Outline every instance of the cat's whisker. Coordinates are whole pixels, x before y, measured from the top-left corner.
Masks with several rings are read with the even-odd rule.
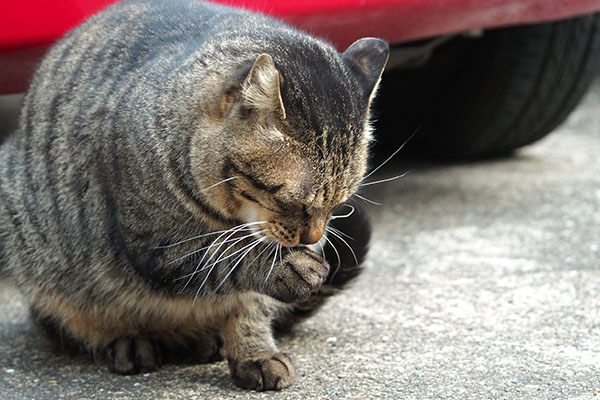
[[[267,238],[263,237],[253,242],[253,245],[240,256],[235,263],[230,269],[229,271],[215,289],[216,292],[223,284],[244,258],[257,246],[264,240]]]
[[[219,241],[219,239],[229,233],[229,234],[225,240],[227,240],[242,229],[246,227],[251,226],[262,223],[265,223],[265,221],[257,221],[257,222],[242,224],[225,231],[211,243],[211,246]],[[198,263],[194,271],[190,274],[188,274],[189,278],[183,287],[179,292],[182,293],[188,286],[195,275],[202,270],[205,270],[201,266],[203,262],[209,253],[209,250],[206,251],[201,259]],[[209,258],[208,261],[216,254],[223,244],[221,241],[217,248]]]
[[[202,257],[198,263],[196,267],[192,273],[186,275],[176,279],[177,280],[181,279],[185,279],[185,277],[189,277],[184,286],[180,289],[179,293],[182,293],[187,287],[190,283],[193,278],[199,271],[204,260],[210,252],[207,250]],[[232,228],[225,231],[211,243],[211,247],[222,237],[229,233],[229,235],[225,240],[228,240],[236,232],[230,233],[230,232],[236,228]],[[222,244],[222,242],[219,246],[219,249]]]
[[[225,253],[221,253],[217,260],[210,265],[210,268],[206,274],[205,278],[203,280],[197,290],[194,297],[194,304],[201,291],[208,279],[213,270],[219,262],[223,261],[225,258],[221,259],[221,256]],[[247,245],[238,250],[230,255],[231,256],[225,257],[227,258],[231,257],[247,248],[247,247],[252,245],[256,243],[251,241],[250,245]],[[205,266],[200,269],[200,271],[206,270],[209,267]],[[233,245],[228,247],[225,251],[225,252],[229,250]],[[216,254],[215,252],[213,255]]]
[[[237,244],[241,240],[237,240],[233,245],[229,247],[223,252],[221,252],[220,256],[213,262],[209,264],[205,265],[200,268],[197,267],[192,273],[184,275],[180,277],[174,280],[179,280],[192,277],[196,274],[201,272],[221,262],[234,256],[248,247],[250,245],[247,245],[231,254],[225,257],[221,257],[234,245]],[[255,243],[254,241],[250,244]],[[186,285],[187,287],[187,282]]]
[[[278,244],[279,251],[279,255],[280,265],[283,265],[282,255],[283,251],[282,252],[283,246],[284,245]]]
[[[274,256],[268,273],[265,279],[265,283],[268,280],[271,274],[274,267],[277,256],[278,251],[280,248],[280,244],[278,243],[276,243],[274,254]]]
[[[176,246],[180,244],[184,243],[201,238],[209,236],[228,232],[239,227],[244,227],[240,230],[248,230],[252,229],[251,226],[264,223],[267,223],[267,221],[259,221],[255,222],[241,224],[225,230],[211,232],[199,235],[186,239],[167,245],[151,247],[150,250],[169,248]]]
[[[341,265],[341,259],[339,253],[337,249],[329,238],[325,235],[323,236],[325,239],[333,249],[336,254],[337,259],[337,263],[336,268],[332,274],[331,275],[329,279],[332,280],[335,276]]]
[[[263,236],[257,239],[256,239],[236,250],[227,256],[223,257],[231,247],[231,246],[223,252],[220,255],[217,260],[214,261],[213,264],[217,264],[229,259],[234,258],[227,265],[225,268],[227,268],[238,260],[245,255],[245,251],[249,248],[253,248],[257,244],[261,243],[267,237]],[[239,253],[243,253],[240,256]]]
[[[382,167],[393,158],[396,154],[400,152],[409,141],[418,133],[419,129],[418,127],[411,135],[411,136],[402,143],[398,149],[393,152],[390,156],[377,167],[365,176],[364,175],[363,180],[367,179]]]
[[[218,255],[216,260],[211,265],[218,263],[229,250],[230,249],[236,245],[240,241],[238,237],[233,239],[233,243],[229,245],[226,249],[220,252],[219,251],[219,250],[225,242],[229,242],[229,238],[238,232],[235,232],[227,236],[226,240],[219,242],[217,247],[215,250],[207,260],[207,262],[211,260],[216,255]],[[205,265],[199,270],[202,271],[208,268],[209,267]]]
[[[347,234],[336,228],[331,226],[329,226],[325,228],[328,229],[336,233],[346,237],[347,238],[351,240],[355,240],[355,239]]]
[[[209,245],[193,251],[174,260],[166,264],[169,265],[181,260],[198,253],[204,250],[209,249],[217,244],[213,243]],[[266,231],[262,230],[260,231],[251,233],[242,237],[242,238],[246,238],[257,235],[255,234],[257,233],[261,233]],[[227,243],[241,238],[233,238],[219,243]]]
[[[324,258],[325,254],[325,253],[323,245],[322,246],[321,241],[317,242],[321,250],[321,254]]]
[[[215,266],[213,265],[209,271],[207,273],[205,277],[201,283],[194,296],[193,304],[195,304],[196,301],[203,287]]]
[[[327,231],[333,235],[339,240],[346,245],[351,252],[355,261],[357,268],[359,264],[359,263],[355,253],[353,249],[342,237],[342,236],[337,233],[333,230],[327,229]]]
[[[235,176],[231,177],[224,179],[221,181],[209,186],[208,187],[201,190],[201,192],[205,192],[219,185],[232,180],[235,179],[239,178],[239,176]]]
[[[219,263],[234,256],[240,252],[246,249],[249,245],[247,245],[237,250],[233,253],[227,256],[223,257],[229,250],[244,238],[235,238],[231,240],[226,240],[219,243],[219,247],[212,254],[207,261],[207,262],[211,260],[216,254],[220,254],[219,255],[216,260],[209,264],[208,263],[200,268],[200,263],[193,272],[180,277],[175,280],[183,279],[187,277],[192,278],[196,274],[206,270],[213,267]],[[218,250],[222,244],[229,241],[234,241],[234,243],[229,246],[222,252],[218,253]],[[208,250],[204,255],[208,254]],[[255,242],[251,242],[250,245],[254,243]]]
[[[395,176],[390,178],[382,179],[377,181],[367,182],[361,184],[358,186],[363,187],[378,184],[388,182],[399,179],[404,177],[411,172],[409,171],[406,172],[400,175]]]
[[[270,242],[272,243],[267,243],[267,244],[263,250],[253,259],[248,263],[247,267],[248,267],[254,263],[258,258],[270,248],[278,243],[276,242]]]
[[[163,249],[168,248],[174,247],[180,244],[205,237],[218,234],[229,231],[227,230],[221,230],[223,231],[219,231],[211,232],[199,235],[173,243],[168,245],[164,245],[160,246],[150,247],[151,250]]]
[[[352,196],[355,196],[360,199],[366,202],[370,203],[374,205],[378,205],[378,206],[382,205],[382,204],[369,199],[356,193]]]
[[[345,218],[349,217],[354,213],[355,209],[352,205],[348,204],[345,204],[343,205],[351,208],[351,210],[348,214],[342,215],[335,215],[330,218],[330,220],[340,219],[341,218]]]
[[[237,254],[243,251],[250,246],[256,242],[256,241],[251,242],[250,244],[246,245],[230,254],[224,257],[221,257],[225,254],[226,254],[229,249],[239,242],[240,241],[236,241],[233,245],[229,246],[226,250],[222,252],[220,256],[212,263],[202,267],[199,271],[200,272],[209,268],[210,267],[233,257]],[[262,239],[257,239],[259,240],[263,239],[261,238]]]
[[[225,242],[229,242],[231,237],[237,233],[242,231],[249,230],[253,231],[250,236],[260,233],[264,232],[264,230],[254,231],[253,226],[260,224],[267,223],[267,221],[259,221],[255,222],[249,223],[239,225],[236,227],[231,228],[227,230],[216,239],[212,242],[210,247],[217,244],[219,245],[211,257],[212,258],[217,252]],[[221,237],[229,233],[229,234],[224,241],[218,242]],[[240,238],[235,238],[231,241],[239,239]]]

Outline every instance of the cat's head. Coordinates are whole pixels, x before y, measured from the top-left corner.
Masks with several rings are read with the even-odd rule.
[[[235,218],[244,222],[266,221],[259,226],[267,236],[286,246],[315,243],[320,239],[334,209],[347,200],[357,191],[366,170],[371,132],[369,124],[369,108],[388,57],[388,45],[383,40],[369,38],[359,40],[341,54],[324,45],[308,45],[300,49],[284,49],[273,54],[261,54],[234,76],[224,90],[215,112],[220,117],[225,146],[222,150],[222,162],[219,173],[211,184],[227,180],[206,194],[211,203]]]

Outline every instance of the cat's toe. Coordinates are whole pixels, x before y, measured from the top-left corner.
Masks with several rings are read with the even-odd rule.
[[[220,352],[223,343],[220,337],[214,332],[210,332],[188,343],[189,349],[195,362],[200,363],[209,363],[219,361],[223,359],[223,357]]]
[[[229,360],[229,364],[233,380],[236,385],[245,389],[251,389],[259,391],[270,390],[279,390],[290,386],[293,382],[295,375],[295,370],[291,360],[285,353],[277,353],[275,354],[259,354],[249,358],[241,360]]]
[[[129,338],[125,337],[116,339],[109,345],[105,348],[105,356],[109,370],[116,373],[126,375],[149,371],[153,371],[159,368],[162,363],[162,352],[160,346],[157,342],[143,338]]]

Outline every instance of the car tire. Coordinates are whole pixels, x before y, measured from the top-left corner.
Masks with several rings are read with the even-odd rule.
[[[376,115],[383,142],[387,144],[391,141],[401,143],[417,129],[418,132],[406,147],[406,151],[422,155],[444,157],[473,157],[501,155],[542,138],[562,122],[582,97],[594,76],[600,71],[600,13],[561,21],[485,31],[481,38],[456,37],[436,49],[432,57],[422,68],[411,70],[394,70],[384,74]]]

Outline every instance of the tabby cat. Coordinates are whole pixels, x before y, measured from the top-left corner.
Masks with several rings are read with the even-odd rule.
[[[370,139],[369,108],[388,55],[388,45],[380,39],[361,39],[340,54],[330,45],[266,17],[241,10],[190,0],[126,0],[101,12],[71,32],[49,51],[34,77],[24,101],[19,127],[0,148],[0,262],[30,303],[32,317],[106,359],[110,369],[123,375],[158,368],[166,351],[187,348],[200,363],[226,357],[236,385],[259,390],[287,388],[294,380],[294,366],[287,355],[278,351],[273,339],[272,324],[287,328],[294,319],[308,314],[356,274],[365,253],[369,227],[365,217],[345,203],[359,187],[366,169]],[[340,252],[351,240],[344,235],[364,237],[352,244],[354,254]],[[345,222],[342,233],[327,224]],[[329,244],[338,239],[337,250]]]

